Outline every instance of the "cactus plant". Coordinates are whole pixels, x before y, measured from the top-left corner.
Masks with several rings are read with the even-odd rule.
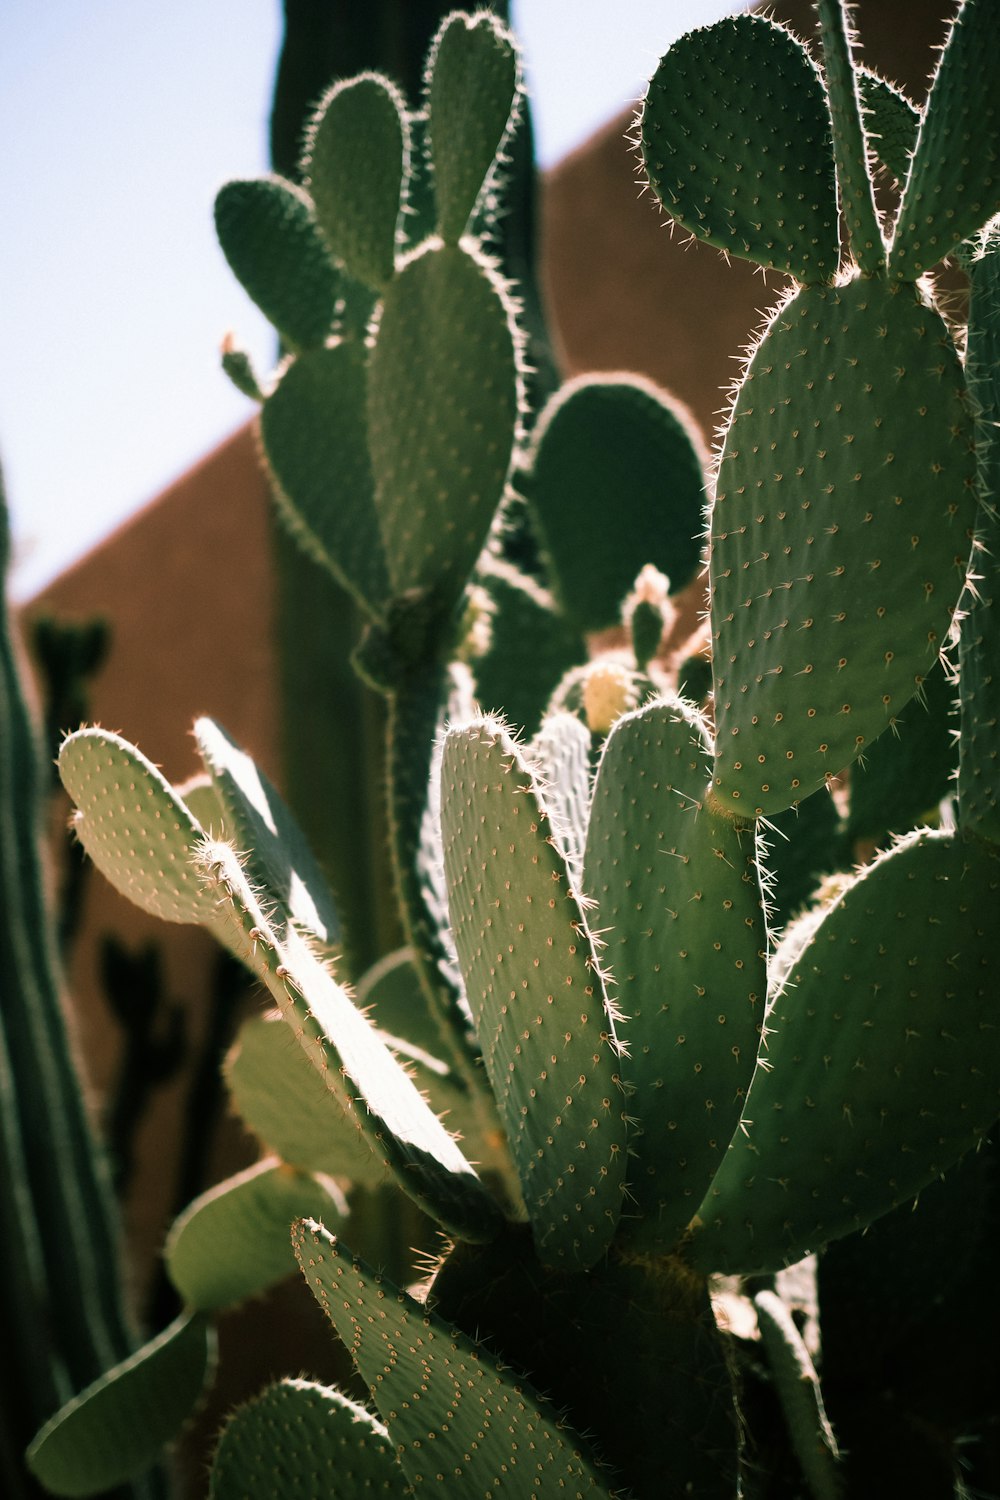
[[[740,1306],[762,1348],[805,1488],[818,1500],[839,1492],[844,1470],[805,1342],[776,1291],[778,1272],[890,1215],[983,1145],[1000,1111],[994,912],[1000,879],[995,823],[992,529],[995,525],[997,234],[967,252],[973,288],[967,358],[961,356],[921,274],[999,211],[995,55],[969,78],[990,7],[966,0],[952,29],[907,164],[910,106],[856,69],[844,7],[818,0],[825,67],[773,21],[737,16],[681,39],[653,76],[639,128],[650,181],[665,210],[697,236],[798,281],[750,353],[720,441],[707,514],[713,695],[703,709],[677,695],[655,659],[665,599],[630,596],[632,655],[578,664],[531,738],[512,735],[497,703],[477,703],[469,625],[490,586],[511,475],[538,506],[555,588],[510,617],[536,622],[561,608],[567,638],[609,617],[645,563],[683,577],[702,545],[661,525],[642,478],[629,502],[640,521],[607,569],[557,535],[579,480],[559,434],[581,388],[558,398],[531,445],[524,440],[515,306],[468,226],[501,145],[518,72],[512,42],[490,13],[447,18],[429,55],[427,134],[437,231],[413,247],[401,230],[411,122],[396,86],[373,74],[334,87],[309,139],[311,184],[292,200],[277,263],[322,239],[348,305],[314,342],[312,322],[263,402],[263,449],[300,536],[355,595],[370,624],[356,665],[390,700],[389,807],[408,946],[361,979],[355,1004],[337,947],[337,913],[298,821],[218,725],[196,726],[208,784],[174,790],[136,747],[93,727],[70,735],[59,755],[83,844],[110,880],[149,912],[213,929],[261,981],[280,1014],[250,1023],[227,1067],[232,1096],[270,1152],[260,1166],[199,1202],[173,1231],[167,1256],[188,1308],[170,1339],[204,1343],[214,1311],[281,1274],[284,1222],[308,1285],[349,1349],[379,1417],[308,1381],[276,1385],[232,1418],[218,1448],[212,1494],[268,1494],[280,1482],[316,1492],[354,1425],[350,1485],[399,1494],[431,1481],[450,1495],[735,1495],[758,1490],[736,1371],[752,1364],[723,1308]],[[861,778],[944,677],[937,659],[961,622],[959,781],[928,780],[948,805],[937,826],[912,826],[861,868],[845,868],[864,823]],[[429,1276],[410,1290],[371,1267],[327,1175],[389,1176],[449,1237]],[[121,1429],[163,1357],[158,1346],[98,1384],[39,1437],[35,1456],[64,1487],[74,1440],[88,1456],[85,1484],[103,1476],[92,1432]],[[645,463],[681,468],[689,507],[703,472],[656,396],[628,381],[583,389],[606,414],[605,459],[643,411]],[[884,232],[873,193],[869,128],[905,185],[893,234]],[[137,1464],[192,1399],[192,1378],[128,1459]],[[277,312],[286,305],[249,254],[244,284]],[[357,150],[373,161],[370,203],[345,165]],[[911,788],[903,822],[927,812],[925,785]],[[967,161],[973,116],[983,125],[974,164]],[[271,245],[266,221],[244,243]]]

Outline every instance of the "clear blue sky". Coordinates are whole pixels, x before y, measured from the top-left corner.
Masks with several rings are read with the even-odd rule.
[[[266,171],[266,121],[280,30],[280,0],[3,0],[0,4],[0,331],[0,447],[14,523],[14,596],[27,598],[246,419],[252,409],[219,372],[217,354],[222,335],[230,328],[266,370],[274,338],[231,276],[214,241],[211,203],[224,179]],[[528,62],[541,160],[550,164],[638,94],[661,53],[679,33],[739,6],[719,0],[515,0],[515,16]]]

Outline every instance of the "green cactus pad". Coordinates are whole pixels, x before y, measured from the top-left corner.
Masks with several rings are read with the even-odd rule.
[[[877,275],[885,270],[885,248],[875,201],[856,72],[852,55],[852,38],[848,30],[843,0],[816,0],[830,110],[833,128],[833,144],[839,197],[852,257],[865,275]]]
[[[300,188],[280,178],[230,181],[218,192],[215,204],[215,226],[221,247],[230,267],[248,294],[293,349],[321,347],[333,326],[340,279],[317,225],[310,200]]]
[[[723,1165],[699,1210],[689,1256],[702,1269],[749,1272],[794,1262],[823,1243],[860,1228],[920,1191],[982,1138],[1000,1112],[1000,1028],[996,1023],[997,957],[994,914],[1000,887],[1000,850],[979,841],[923,830],[908,837],[862,872],[825,914],[790,966],[785,983],[768,1010],[764,1045],[741,1120]]]
[[[300,827],[266,776],[258,770],[251,757],[239,748],[219,725],[205,717],[195,722],[194,734],[199,750],[225,808],[226,837],[245,853],[250,882],[267,890],[292,921],[315,936],[323,944],[334,945],[339,941],[339,919],[322,873]]]
[[[376,1500],[401,1500],[412,1494],[385,1427],[363,1408],[337,1390],[299,1379],[284,1379],[239,1408],[229,1417],[219,1440],[211,1472],[209,1500],[273,1500],[276,1495],[293,1495],[301,1500]]]
[[[226,336],[220,354],[220,367],[241,394],[258,403],[262,403],[265,398],[265,391],[255,369],[251,357],[247,351],[237,346],[231,336]]]
[[[206,891],[192,860],[205,835],[181,798],[142,753],[119,736],[97,728],[76,731],[64,741],[59,754],[59,772],[65,788],[77,806],[72,826],[88,854],[110,883],[137,906],[163,920],[181,923],[212,923],[215,916],[215,897]]]
[[[383,290],[393,277],[397,228],[408,165],[409,143],[405,102],[391,81],[377,74],[368,73],[336,84],[321,102],[308,133],[303,167],[322,234],[334,255],[343,262],[349,274],[376,290]]]
[[[425,1483],[473,1500],[503,1494],[505,1500],[544,1500],[557,1492],[568,1500],[611,1500],[596,1467],[585,1451],[583,1442],[523,1380],[497,1364],[486,1349],[442,1321],[344,1249],[317,1224],[303,1223],[292,1232],[297,1255],[313,1294],[343,1339],[383,1418],[409,1482],[415,1487]]]
[[[344,340],[303,355],[287,365],[276,388],[265,403],[261,416],[261,437],[281,514],[305,550],[331,571],[373,617],[379,618],[389,594],[389,578],[375,504],[375,491],[368,446],[366,408],[366,353],[358,342]]]
[[[373,1187],[386,1181],[386,1170],[380,1158],[371,1151],[352,1118],[330,1107],[329,1091],[322,1077],[280,1016],[252,1018],[244,1023],[224,1064],[224,1075],[234,1106],[248,1128],[284,1161],[306,1172],[315,1172]]]
[[[215,1344],[213,1331],[202,1316],[185,1312],[161,1334],[66,1404],[41,1430],[27,1451],[27,1465],[32,1474],[52,1494],[65,1497],[97,1495],[138,1475],[155,1463],[164,1444],[173,1440],[193,1411],[214,1368]]]
[[[620,720],[608,738],[598,770],[586,847],[584,886],[599,905],[595,925],[607,934],[606,960],[616,982],[629,1054],[621,1070],[634,1092],[629,1105],[641,1132],[633,1144],[629,1186],[639,1217],[623,1217],[622,1233],[644,1245],[669,1251],[692,1215],[722,1160],[745,1099],[755,1061],[766,993],[766,933],[752,830],[741,831],[704,805],[712,771],[709,735],[698,711],[681,700],[653,704]]]
[[[641,118],[643,160],[651,183],[666,212],[694,236],[734,255],[793,275],[805,283],[831,281],[839,263],[838,220],[830,115],[821,78],[803,46],[786,30],[758,16],[741,15],[686,34],[665,55],[650,83]]]
[[[540,1260],[545,1264],[584,1268],[600,1258],[613,1235],[621,1208],[626,1148],[618,1048],[595,945],[535,784],[518,748],[499,722],[487,719],[448,734],[443,755],[441,822],[454,939],[487,1071],[509,1138]]]
[[[976,232],[1000,210],[1000,55],[996,43],[997,14],[992,0],[966,0],[955,18],[933,80],[900,210],[890,257],[890,271],[900,279],[912,280],[947,256],[961,242]]]
[[[893,85],[867,69],[861,68],[856,75],[868,142],[878,159],[901,186],[907,178],[920,124],[921,113],[904,94]]]
[[[716,793],[725,805],[746,818],[782,810],[838,773],[886,728],[925,679],[946,640],[968,561],[975,508],[971,423],[960,364],[941,320],[910,287],[859,278],[842,287],[805,289],[779,309],[754,354],[737,395],[722,454],[710,525],[713,652],[717,733]]]
[[[1000,366],[1000,228],[993,229],[970,268],[971,292],[966,373],[978,415],[977,446],[981,504],[977,537],[980,546],[973,558],[974,587],[969,589],[963,602],[968,612],[961,625],[960,648],[961,717],[958,791],[960,826],[1000,844],[1000,673],[1000,530]]]
[[[581,630],[600,630],[620,623],[622,602],[644,564],[651,563],[668,575],[674,593],[691,581],[702,559],[706,456],[690,415],[653,383],[638,377],[602,378],[587,375],[566,383],[548,402],[536,425],[527,471],[517,480],[537,516],[556,594],[567,617]]]
[[[507,132],[518,84],[518,61],[511,37],[494,15],[481,10],[472,16],[456,12],[446,18],[431,47],[427,70],[428,134],[438,212],[438,231],[445,243],[456,244],[465,230],[492,165]]]
[[[228,845],[209,843],[199,856],[208,888],[213,888],[224,912],[228,909],[233,924],[243,932],[254,967],[339,1107],[351,1119],[409,1196],[458,1238],[489,1239],[502,1222],[499,1209],[454,1142],[370,1022],[359,1011],[305,938],[286,920],[267,918],[234,852]]]
[[[289,1231],[294,1220],[308,1215],[328,1223],[339,1220],[346,1211],[346,1202],[331,1182],[323,1183],[270,1157],[198,1196],[183,1212],[168,1232],[164,1254],[169,1277],[188,1308],[203,1312],[219,1311],[257,1295],[295,1271]]]
[[[519,382],[511,306],[499,279],[474,252],[431,242],[404,265],[383,299],[369,377],[368,420],[378,517],[394,593],[427,587],[449,604],[457,598],[475,564],[503,492],[519,410]]]
[[[590,766],[591,734],[576,715],[562,712],[548,715],[528,747],[527,754],[556,838],[565,860],[573,889],[579,893],[582,889],[582,870],[591,795],[591,771]]]

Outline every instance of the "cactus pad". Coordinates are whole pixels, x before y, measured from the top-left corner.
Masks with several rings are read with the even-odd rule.
[[[890,259],[890,271],[902,279],[912,280],[947,256],[960,242],[976,232],[1000,210],[1000,53],[996,45],[997,10],[991,0],[965,0],[954,20],[933,80],[900,208]]]
[[[67,1497],[87,1496],[108,1490],[147,1470],[156,1460],[163,1445],[173,1439],[194,1408],[214,1367],[215,1337],[204,1316],[185,1312],[158,1336],[70,1401],[42,1428],[27,1452],[28,1469],[52,1495]]]
[[[141,752],[119,736],[96,728],[79,730],[64,741],[59,754],[59,771],[65,788],[78,807],[72,825],[87,852],[112,885],[135,904],[163,920],[181,923],[211,923],[215,916],[215,898],[206,891],[191,861],[205,834],[175,790]]]
[[[442,1321],[346,1251],[318,1225],[304,1222],[293,1231],[296,1253],[313,1294],[345,1342],[385,1422],[409,1482],[416,1487],[423,1483],[484,1500],[501,1492],[507,1500],[543,1500],[557,1492],[568,1500],[609,1500],[608,1493],[581,1440],[562,1423],[555,1411],[510,1370],[503,1370],[485,1349]]]
[[[394,593],[431,587],[449,604],[457,598],[475,564],[503,492],[519,410],[519,385],[511,307],[498,277],[472,252],[431,242],[406,263],[383,298],[369,377],[368,422],[379,523]]]
[[[389,578],[374,500],[374,482],[368,450],[366,408],[367,370],[365,352],[359,343],[343,340],[301,356],[288,365],[261,413],[261,438],[283,518],[302,545],[349,589],[371,616],[379,617],[389,593]]]
[[[537,516],[555,591],[568,618],[582,630],[600,630],[620,623],[622,602],[644,564],[651,563],[668,575],[674,593],[692,580],[702,556],[706,457],[692,419],[652,382],[636,377],[597,378],[589,376],[568,382],[548,401],[535,429],[528,471],[517,479]]]
[[[384,77],[370,73],[336,84],[321,102],[307,138],[306,153],[303,163],[321,231],[334,255],[345,264],[349,275],[381,291],[393,277],[397,226],[410,151],[405,104],[398,90]]]
[[[255,1017],[245,1021],[224,1063],[224,1076],[234,1106],[247,1127],[284,1161],[301,1170],[345,1178],[364,1186],[376,1186],[386,1180],[386,1170],[381,1160],[371,1151],[352,1120],[330,1108],[328,1089],[319,1072],[279,1016]]]
[[[482,10],[471,16],[456,12],[447,17],[432,45],[427,70],[428,132],[438,214],[438,231],[447,244],[456,244],[466,227],[509,126],[518,83],[518,60],[510,36],[494,15]]]
[[[346,1202],[331,1182],[323,1183],[270,1157],[203,1193],[186,1208],[170,1229],[164,1252],[170,1279],[189,1309],[205,1312],[217,1311],[258,1295],[295,1271],[295,1261],[290,1242],[291,1224],[306,1214],[330,1222],[346,1213]]]
[[[622,1224],[630,1239],[669,1251],[691,1217],[722,1158],[744,1102],[755,1062],[766,991],[764,913],[755,869],[753,833],[715,815],[704,803],[710,782],[711,749],[705,725],[695,708],[678,700],[653,704],[619,721],[606,742],[596,781],[585,858],[585,890],[598,901],[597,927],[608,932],[607,962],[616,982],[629,1054],[621,1069],[634,1093],[629,1105],[641,1132],[632,1145],[630,1190],[641,1215]]]
[[[622,1205],[626,1129],[614,1027],[595,946],[532,776],[515,744],[497,721],[483,720],[448,735],[442,765],[442,829],[453,933],[489,1079],[508,1133],[540,1259],[544,1264],[585,1267],[597,1261],[612,1237]]]
[[[887,727],[926,677],[946,640],[968,560],[975,509],[971,425],[961,368],[942,321],[909,287],[858,278],[843,287],[806,289],[780,309],[757,347],[738,392],[722,455],[710,525],[717,757],[714,786],[723,802],[745,817],[780,811],[838,773]]]
[[[270,1387],[230,1416],[220,1438],[212,1467],[209,1500],[274,1500],[275,1494],[294,1494],[297,1500],[349,1500],[401,1500],[412,1494],[384,1426],[366,1410],[337,1391],[305,1380],[286,1379]]]
[[[293,349],[320,347],[333,328],[340,278],[318,228],[310,200],[301,189],[279,178],[230,181],[218,192],[215,205],[215,224],[219,242],[232,270],[254,302]]]
[[[983,1138],[1000,1111],[1000,1029],[995,1021],[998,968],[993,917],[1000,888],[1000,850],[972,839],[925,831],[910,835],[860,874],[828,911],[799,953],[767,1014],[765,1040],[739,1129],[700,1211],[690,1256],[705,1269],[746,1272],[791,1263],[827,1241],[859,1228],[913,1196]]]
[[[788,273],[806,283],[831,281],[839,263],[838,219],[830,118],[822,79],[803,46],[788,31],[761,17],[742,15],[687,33],[665,55],[650,83],[641,118],[643,159],[652,185],[666,212],[693,235],[730,253]]]

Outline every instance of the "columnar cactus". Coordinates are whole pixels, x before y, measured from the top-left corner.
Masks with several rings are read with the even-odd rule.
[[[548,411],[532,444],[522,444],[514,305],[467,229],[502,138],[517,76],[511,40],[488,13],[448,18],[431,52],[427,91],[437,227],[428,241],[404,243],[410,118],[395,88],[377,75],[335,85],[310,136],[308,192],[277,183],[223,190],[219,229],[243,282],[283,324],[290,351],[261,415],[264,447],[292,526],[356,596],[372,625],[358,664],[390,696],[397,872],[411,944],[347,991],[337,950],[337,914],[302,833],[270,786],[217,725],[195,726],[207,778],[179,792],[135,748],[97,728],[71,735],[59,755],[82,842],[115,886],[164,919],[207,925],[261,978],[279,1015],[250,1023],[226,1069],[234,1099],[269,1151],[260,1165],[192,1206],[168,1240],[168,1265],[187,1307],[165,1346],[185,1372],[164,1409],[174,1421],[204,1373],[184,1352],[220,1308],[281,1274],[283,1221],[308,1285],[351,1352],[378,1416],[306,1381],[283,1381],[231,1418],[217,1451],[212,1496],[265,1495],[292,1484],[318,1496],[354,1436],[342,1488],[404,1494],[429,1481],[451,1496],[754,1494],[754,1434],[744,1441],[735,1368],[759,1369],[736,1320],[759,1334],[802,1472],[789,1493],[837,1494],[842,1466],[806,1342],[779,1297],[782,1272],[906,1204],[981,1143],[1000,1113],[994,910],[1000,888],[994,793],[993,526],[997,237],[976,244],[968,360],[964,363],[922,275],[1000,209],[996,54],[985,47],[989,5],[966,0],[950,33],[924,115],[854,66],[843,7],[819,0],[825,70],[790,33],[760,17],[733,17],[682,39],[657,68],[639,126],[650,181],[666,210],[696,236],[796,279],[748,358],[721,438],[706,520],[714,694],[702,708],[677,695],[655,661],[656,623],[627,603],[634,653],[571,672],[538,732],[517,739],[494,703],[470,703],[469,615],[481,623],[519,589],[515,621],[562,617],[570,634],[608,624],[608,578],[560,530],[601,524],[593,480],[617,484],[640,531],[609,552],[619,601],[644,563],[682,579],[700,560],[666,496],[689,518],[702,484],[696,449],[656,393],[629,381],[571,388]],[[942,687],[939,656],[962,620],[960,777],[944,811],[940,766],[874,831],[849,804],[863,774],[899,775],[892,740]],[[365,1181],[384,1171],[446,1231],[450,1244],[416,1294],[394,1284],[358,1254],[333,1175]],[[72,1453],[103,1422],[117,1433],[168,1361],[159,1344],[97,1384],[39,1439],[35,1461],[65,1494]],[[554,592],[505,576],[493,524],[512,472],[537,510]],[[878,218],[869,157],[877,136],[904,191],[891,236]],[[661,507],[642,477],[633,492],[615,439],[640,427],[646,467],[668,469]],[[574,419],[593,410],[609,429],[586,431],[602,463],[578,474]],[[899,839],[857,870],[840,851],[895,826]],[[718,1277],[757,1277],[744,1298]],[[285,284],[295,266],[308,313]],[[595,683],[621,690],[596,707]]]

